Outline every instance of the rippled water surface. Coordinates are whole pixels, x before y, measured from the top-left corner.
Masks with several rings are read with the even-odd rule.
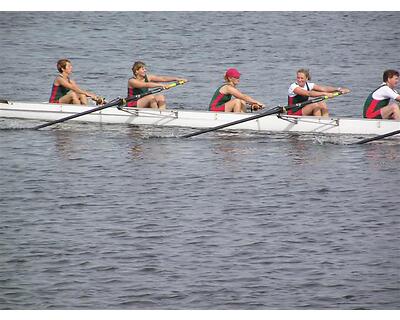
[[[0,130],[0,309],[398,309],[400,305],[399,173],[400,147],[397,139],[358,146],[349,145],[352,139],[287,134],[211,133],[190,139],[177,138],[188,130],[76,123],[67,123],[41,131]],[[366,12],[359,13],[255,12],[194,12],[14,13],[0,12],[0,96],[16,100],[47,101],[55,71],[54,64],[61,57],[70,57],[74,65],[74,78],[83,86],[110,98],[125,95],[132,62],[141,59],[148,63],[152,72],[159,74],[178,74],[190,79],[189,84],[166,92],[170,107],[204,109],[227,67],[234,65],[243,73],[240,89],[271,106],[284,103],[287,88],[299,67],[309,67],[316,82],[350,87],[353,94],[333,99],[330,104],[332,114],[358,117],[365,95],[379,83],[383,69],[399,67],[398,51],[399,31],[388,27],[397,14]],[[0,119],[0,129],[34,125],[39,122]]]

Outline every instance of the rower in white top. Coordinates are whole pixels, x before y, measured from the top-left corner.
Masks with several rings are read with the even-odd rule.
[[[335,92],[340,92],[341,94],[350,93],[349,89],[345,88],[326,86],[319,85],[314,83],[308,82],[312,78],[308,69],[300,69],[297,71],[296,82],[291,84],[288,90],[288,106],[293,105],[307,101],[311,97],[317,97],[326,96],[332,98]],[[310,116],[328,117],[329,113],[328,108],[324,100],[319,102],[310,104],[303,107],[295,107],[287,111],[289,115]]]

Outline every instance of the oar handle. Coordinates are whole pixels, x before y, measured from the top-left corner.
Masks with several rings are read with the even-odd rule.
[[[297,103],[292,105],[289,105],[282,107],[283,111],[287,111],[294,108],[302,108],[307,105],[319,102],[339,96],[345,93],[339,92],[334,92],[331,97],[327,95],[322,96],[311,99],[301,103]]]
[[[188,81],[182,80],[178,80],[176,81],[171,83],[164,87],[164,89],[166,89],[167,90],[176,86],[185,84]]]
[[[94,98],[91,99],[97,104],[95,105],[103,105],[107,103],[105,98],[100,96],[97,96],[96,99],[92,99]]]

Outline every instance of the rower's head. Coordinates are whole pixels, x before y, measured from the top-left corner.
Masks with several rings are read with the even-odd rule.
[[[302,69],[297,70],[296,81],[298,85],[303,86],[304,86],[307,81],[310,80],[311,80],[311,76],[309,70],[310,69],[306,69],[302,68]]]
[[[142,71],[142,72],[146,73],[147,72],[145,63],[141,61],[136,61],[133,65],[132,67],[132,71],[134,76],[137,76],[138,72]],[[140,70],[141,69],[143,70]]]
[[[224,78],[227,82],[231,82],[231,83],[235,84],[239,83],[240,75],[241,75],[239,71],[235,68],[229,68],[226,72]]]
[[[396,70],[390,69],[383,72],[383,82],[387,83],[390,86],[388,87],[394,88],[396,87],[399,81],[399,72]]]
[[[57,63],[57,69],[60,73],[64,72],[67,68],[71,68],[71,72],[72,70],[72,65],[70,60],[66,59],[60,59]]]

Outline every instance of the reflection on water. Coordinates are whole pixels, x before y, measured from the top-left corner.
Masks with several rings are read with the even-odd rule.
[[[216,167],[235,164],[244,168],[246,168],[250,163],[254,163],[252,157],[257,151],[253,148],[252,144],[247,143],[240,134],[224,133],[214,133],[209,138],[207,142],[209,142],[211,149],[215,155],[221,158],[212,164],[212,165]],[[252,139],[251,135],[246,137],[251,140]]]
[[[400,147],[399,142],[395,141],[395,142],[380,141],[380,142],[370,143],[369,145],[357,146],[357,147],[361,148],[369,166],[374,169],[392,169],[394,173],[398,171],[400,155]]]
[[[137,144],[139,145],[134,145],[132,146],[130,151],[133,159],[142,159],[143,157],[143,152],[144,150],[141,144]]]
[[[55,137],[55,143],[56,151],[57,149],[59,155],[65,159],[70,159],[76,151],[74,148],[74,133],[70,131],[62,130],[54,130],[50,133]]]

